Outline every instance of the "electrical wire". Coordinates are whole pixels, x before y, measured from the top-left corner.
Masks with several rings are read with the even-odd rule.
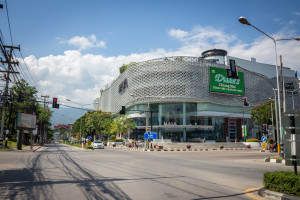
[[[24,57],[21,50],[19,52],[21,56],[23,62],[27,70],[30,77],[34,84],[34,85],[38,91],[42,91],[37,83],[36,83],[31,74],[27,64],[25,61]]]
[[[8,22],[9,27],[10,35],[12,45],[13,47],[13,42],[11,28],[10,21],[9,17],[7,4],[7,0],[5,0],[6,10]]]

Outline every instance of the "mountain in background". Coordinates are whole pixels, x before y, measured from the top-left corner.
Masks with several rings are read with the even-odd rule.
[[[82,112],[81,109],[82,108],[75,108],[77,107],[72,108],[60,107],[59,109],[51,108],[52,111],[54,111],[52,115],[51,121],[52,125],[51,128],[52,128],[56,125],[60,124],[64,124],[68,125],[69,124],[73,124],[80,116],[85,114],[87,111],[88,110],[93,110],[89,108],[83,108]]]

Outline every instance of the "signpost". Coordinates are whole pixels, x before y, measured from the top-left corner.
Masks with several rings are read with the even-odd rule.
[[[263,141],[262,146],[263,150],[266,150],[266,142],[267,138],[264,136],[262,136],[261,140]]]

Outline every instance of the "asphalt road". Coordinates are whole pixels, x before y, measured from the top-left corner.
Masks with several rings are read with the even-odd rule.
[[[244,193],[247,189],[263,187],[262,179],[264,171],[293,170],[281,164],[265,163],[263,158],[267,157],[269,153],[249,151],[219,151],[197,152],[145,152],[113,149],[85,150],[61,144],[52,144],[33,152],[0,152],[0,199],[47,199],[51,200],[66,199],[74,199],[78,200],[85,199],[166,199],[252,199]]]

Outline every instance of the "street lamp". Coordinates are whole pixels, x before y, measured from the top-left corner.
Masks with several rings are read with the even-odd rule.
[[[277,135],[279,133],[281,137],[282,135],[282,131],[281,114],[281,109],[280,92],[279,81],[278,66],[279,68],[278,64],[277,53],[276,40],[272,37],[251,24],[249,22],[245,17],[241,16],[239,19],[239,22],[242,24],[248,25],[254,28],[265,35],[266,36],[273,40],[275,48],[276,62],[276,73],[277,83],[278,101],[277,100],[278,107],[279,131],[277,131]],[[282,144],[282,139],[281,142],[280,140],[281,144]]]
[[[288,91],[291,92],[292,96],[293,108],[293,110],[295,110],[294,101],[294,93],[298,90],[300,90],[300,88],[294,90],[292,91]]]
[[[83,106],[88,105],[92,105],[90,104],[81,104],[73,101],[69,99],[66,99],[66,100],[79,105],[81,106],[81,114],[80,127],[80,141],[81,139],[81,134],[82,120],[82,114]]]

